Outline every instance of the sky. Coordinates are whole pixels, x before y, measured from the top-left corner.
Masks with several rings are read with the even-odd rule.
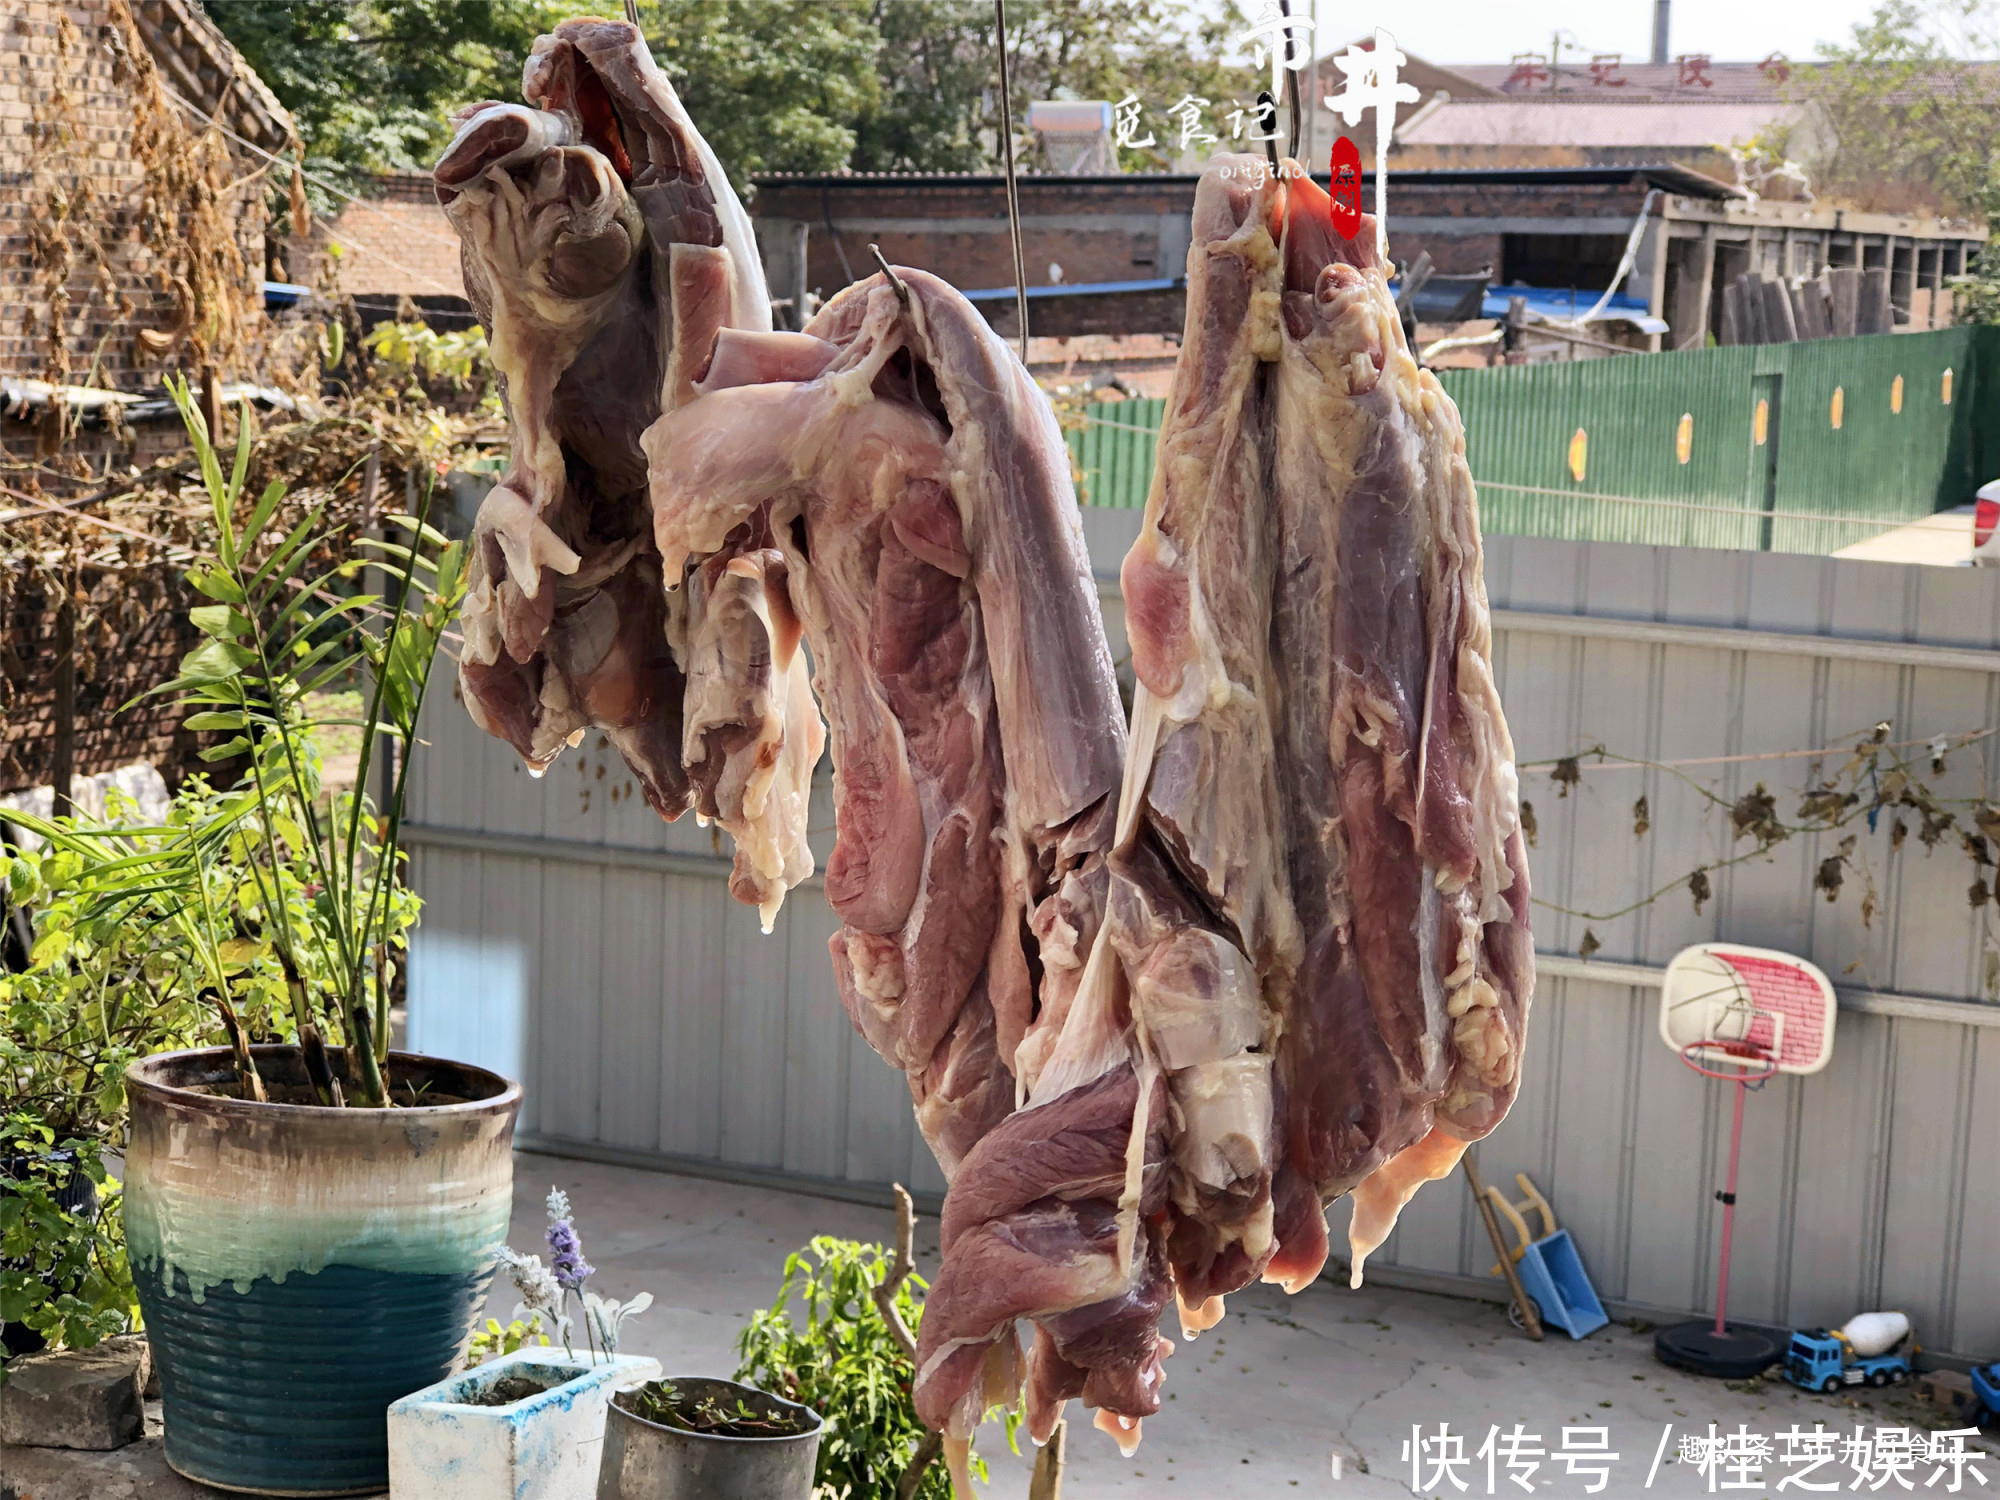
[[[1335,51],[1378,26],[1388,29],[1403,50],[1440,64],[1506,61],[1520,51],[1547,52],[1552,29],[1563,28],[1583,50],[1574,59],[1581,62],[1592,52],[1621,52],[1628,62],[1649,59],[1654,0],[1385,0],[1357,5],[1348,0],[1318,0],[1319,26],[1327,34],[1318,51]],[[1669,56],[1705,51],[1718,60],[1755,61],[1777,50],[1796,60],[1812,57],[1821,41],[1846,40],[1850,26],[1875,10],[1875,0],[1673,0]],[[1294,13],[1306,13],[1314,0],[1294,0]],[[1243,0],[1251,15],[1261,9],[1261,0]]]

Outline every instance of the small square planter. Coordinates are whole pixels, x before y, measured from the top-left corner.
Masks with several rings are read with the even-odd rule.
[[[389,1484],[393,1500],[591,1500],[595,1496],[609,1399],[613,1389],[636,1386],[661,1374],[657,1360],[627,1354],[591,1360],[549,1348],[526,1348],[401,1398],[388,1407]],[[477,1399],[512,1376],[555,1383],[505,1405],[480,1405]]]

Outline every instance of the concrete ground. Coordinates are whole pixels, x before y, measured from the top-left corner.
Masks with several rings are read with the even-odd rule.
[[[1969,566],[1972,554],[1974,507],[1966,504],[1878,534],[1834,552],[1839,558],[1944,566]]]
[[[1498,1305],[1378,1286],[1351,1291],[1325,1280],[1295,1298],[1263,1286],[1231,1299],[1229,1318],[1168,1361],[1167,1402],[1128,1461],[1073,1403],[1066,1496],[1071,1500],[1170,1495],[1456,1496],[1461,1492],[1427,1466],[1414,1485],[1403,1449],[1414,1426],[1466,1437],[1465,1494],[1514,1493],[1503,1460],[1491,1492],[1477,1452],[1491,1426],[1521,1423],[1553,1453],[1565,1427],[1608,1427],[1608,1449],[1618,1455],[1600,1495],[1642,1494],[1664,1428],[1671,1437],[1650,1493],[1676,1497],[1711,1493],[1708,1478],[1673,1461],[1681,1435],[1718,1428],[1773,1435],[1791,1427],[1955,1426],[1905,1388],[1836,1398],[1802,1394],[1783,1381],[1725,1384],[1676,1373],[1653,1360],[1651,1336],[1616,1323],[1579,1343],[1557,1333],[1538,1346],[1513,1329]],[[622,1299],[649,1290],[656,1304],[627,1327],[623,1351],[655,1355],[671,1374],[732,1374],[735,1337],[752,1310],[773,1301],[787,1255],[817,1233],[889,1242],[895,1231],[890,1211],[796,1194],[541,1156],[517,1157],[514,1247],[537,1251],[549,1186],[569,1193],[599,1291]],[[1025,1497],[1033,1448],[1015,1458],[995,1423],[982,1430],[976,1445],[993,1467],[991,1496]],[[1591,1481],[1549,1462],[1529,1477],[1538,1494],[1582,1495]],[[918,1270],[936,1266],[936,1220],[919,1220]],[[504,1323],[518,1298],[503,1284],[491,1302]],[[2000,1456],[1984,1462],[1988,1490],[2000,1495]],[[1762,1474],[1770,1494],[1787,1469],[1773,1462]],[[1980,1491],[1969,1474],[1960,1493]],[[1843,1492],[1856,1475],[1840,1470]]]
[[[1353,1291],[1326,1280],[1294,1298],[1264,1286],[1232,1298],[1228,1320],[1169,1360],[1166,1405],[1128,1461],[1073,1403],[1065,1497],[1071,1500],[1170,1495],[1388,1497],[1518,1494],[1500,1457],[1491,1489],[1479,1450],[1491,1427],[1522,1428],[1552,1454],[1564,1446],[1563,1428],[1603,1427],[1611,1461],[1604,1485],[1552,1458],[1523,1475],[1540,1495],[1716,1494],[1707,1476],[1674,1460],[1682,1435],[1739,1429],[1773,1438],[1788,1429],[1935,1428],[1957,1425],[1906,1388],[1831,1397],[1803,1394],[1782,1381],[1712,1382],[1674,1372],[1653,1360],[1650,1334],[1616,1323],[1579,1343],[1555,1332],[1539,1346],[1524,1339],[1497,1305],[1375,1285]],[[598,1292],[623,1300],[649,1290],[655,1305],[625,1327],[624,1351],[657,1356],[670,1374],[733,1374],[735,1338],[753,1310],[773,1301],[787,1255],[817,1234],[887,1241],[895,1234],[890,1211],[795,1193],[523,1153],[517,1159],[513,1246],[546,1257],[544,1200],[551,1185],[568,1192]],[[191,1500],[216,1493],[171,1476],[159,1456],[156,1406],[146,1442],[106,1456],[31,1449],[0,1450],[0,1500]],[[1011,1455],[997,1423],[982,1429],[977,1445],[994,1469],[986,1494],[1004,1500],[1026,1496],[1033,1449]],[[1432,1455],[1441,1424],[1463,1443],[1462,1490],[1429,1462],[1413,1477],[1404,1446],[1419,1427]],[[1719,1488],[1772,1496],[1780,1479],[1801,1471],[1777,1462],[1714,1477]],[[2000,1493],[2000,1443],[1980,1437],[1984,1483],[1966,1473],[1958,1493]],[[936,1220],[919,1220],[918,1270],[936,1267]],[[519,1298],[503,1280],[488,1310],[505,1323]],[[1809,1477],[1856,1488],[1854,1470],[1833,1464]],[[1914,1470],[1914,1489],[1923,1492],[1929,1468]],[[1665,1432],[1664,1458],[1648,1483]]]

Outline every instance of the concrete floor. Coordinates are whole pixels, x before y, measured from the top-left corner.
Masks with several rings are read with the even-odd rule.
[[[1971,565],[1974,509],[1970,504],[1939,512],[1904,526],[1884,530],[1879,534],[1836,551],[1834,555],[1841,558],[1954,567]]]
[[[1641,1494],[1667,1423],[1672,1437],[1650,1493],[1676,1497],[1712,1493],[1708,1479],[1673,1461],[1680,1436],[1718,1428],[1771,1434],[1821,1421],[1829,1428],[1956,1425],[1904,1388],[1852,1397],[1805,1395],[1782,1381],[1727,1384],[1680,1375],[1653,1360],[1650,1336],[1616,1323],[1579,1343],[1557,1333],[1538,1346],[1513,1330],[1500,1306],[1386,1287],[1352,1291],[1325,1281],[1294,1298],[1263,1286],[1232,1299],[1228,1320],[1169,1361],[1166,1406],[1127,1461],[1073,1403],[1066,1495],[1075,1500],[1115,1496],[1317,1494],[1362,1497],[1461,1493],[1427,1472],[1416,1490],[1403,1451],[1413,1425],[1434,1437],[1442,1421],[1475,1455],[1490,1426],[1522,1424],[1555,1451],[1565,1426],[1605,1426],[1618,1459],[1601,1494]],[[552,1185],[569,1193],[599,1291],[623,1299],[650,1290],[655,1306],[627,1326],[624,1350],[659,1357],[670,1374],[731,1374],[735,1337],[752,1310],[773,1300],[786,1256],[816,1234],[890,1241],[895,1227],[889,1211],[791,1193],[527,1154],[517,1157],[514,1247],[541,1251],[542,1201]],[[1009,1500],[1025,1495],[1033,1450],[1014,1458],[995,1423],[977,1441],[995,1471],[988,1493]],[[1551,1463],[1531,1477],[1538,1492],[1582,1495],[1588,1482]],[[1503,1462],[1491,1491],[1481,1460],[1460,1470],[1469,1494],[1514,1493]],[[918,1270],[936,1267],[936,1220],[919,1220]],[[505,1322],[518,1298],[503,1284],[492,1298],[492,1313]],[[1984,1463],[1989,1489],[2000,1493],[2000,1457]],[[1772,1492],[1786,1470],[1774,1463],[1763,1475]],[[1330,1476],[1334,1456],[1342,1458],[1343,1479]]]
[[[1073,1403],[1066,1500],[1170,1495],[1388,1497],[1516,1494],[1503,1461],[1491,1489],[1477,1452],[1490,1427],[1522,1425],[1553,1452],[1565,1426],[1605,1426],[1615,1461],[1603,1489],[1551,1462],[1527,1476],[1538,1494],[1691,1496],[1715,1493],[1708,1478],[1673,1461],[1682,1434],[1738,1429],[1771,1436],[1788,1429],[1956,1426],[1905,1388],[1835,1397],[1804,1395],[1782,1381],[1709,1382],[1668,1370],[1652,1358],[1650,1336],[1616,1323],[1578,1344],[1557,1333],[1538,1346],[1514,1331],[1498,1305],[1377,1286],[1353,1292],[1326,1280],[1294,1298],[1264,1286],[1232,1298],[1229,1319],[1169,1361],[1166,1405],[1128,1461]],[[895,1229],[891,1212],[813,1196],[522,1153],[517,1159],[512,1245],[546,1257],[544,1200],[551,1185],[568,1192],[599,1292],[622,1299],[650,1290],[655,1305],[625,1328],[624,1350],[659,1357],[669,1374],[733,1374],[735,1337],[752,1311],[773,1301],[787,1255],[817,1234],[890,1241]],[[159,1453],[158,1405],[151,1406],[147,1440],[112,1455],[11,1447],[0,1452],[0,1500],[200,1500],[220,1494],[171,1475]],[[1434,1439],[1441,1423],[1464,1441],[1463,1491],[1430,1470],[1413,1479],[1404,1448],[1415,1426]],[[988,1425],[977,1443],[994,1470],[987,1493],[999,1500],[1025,1497],[1034,1450],[1009,1454],[999,1425]],[[1974,1440],[1983,1453],[1984,1485],[1967,1476],[1961,1493],[2000,1493],[2000,1441]],[[936,1220],[919,1220],[918,1270],[936,1266]],[[1774,1463],[1738,1492],[1771,1495],[1788,1470]],[[504,1323],[519,1299],[503,1280],[488,1307]],[[1856,1476],[1846,1468],[1814,1474],[1851,1490]],[[1648,1475],[1669,1423],[1667,1454],[1649,1488]]]

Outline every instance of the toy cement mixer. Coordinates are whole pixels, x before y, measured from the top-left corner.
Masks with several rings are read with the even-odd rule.
[[[1885,1311],[1860,1314],[1838,1329],[1794,1332],[1785,1357],[1785,1378],[1804,1389],[1830,1393],[1843,1386],[1866,1384],[1877,1387],[1903,1383],[1911,1375],[1911,1358],[1920,1351],[1911,1338],[1911,1322],[1903,1312]]]

